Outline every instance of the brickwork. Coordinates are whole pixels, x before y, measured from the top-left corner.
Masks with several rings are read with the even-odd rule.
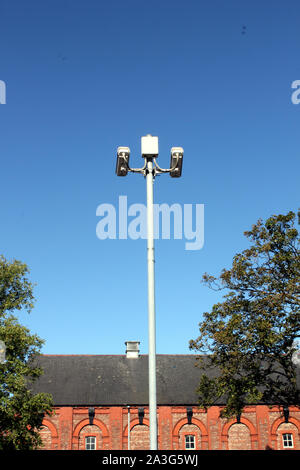
[[[228,434],[228,449],[231,450],[251,450],[251,442],[250,431],[248,427],[244,424],[239,424],[237,423],[232,425],[229,429]]]
[[[186,436],[191,436],[193,437],[193,441],[195,445],[195,449],[197,450],[201,449],[201,432],[199,428],[199,427],[194,424],[186,424],[181,427],[181,428],[179,432],[179,448],[182,449],[186,449],[186,444],[185,440]]]
[[[78,445],[79,450],[85,450],[85,441],[87,437],[95,437],[96,445],[96,450],[99,450],[103,448],[102,435],[102,433],[98,426],[94,425],[85,425],[81,430],[79,434]]]
[[[45,449],[52,449],[52,435],[50,429],[46,426],[42,426],[41,430],[40,431],[40,435],[42,439],[44,446],[43,448],[42,446],[42,450]]]
[[[186,407],[158,406],[158,448],[162,450],[176,450],[185,449],[187,443],[194,443],[197,450],[219,450],[223,449],[236,450],[295,449],[300,450],[300,408],[290,407],[289,422],[285,422],[282,411],[277,407],[270,408],[264,405],[255,407],[249,407],[244,410],[239,423],[235,420],[227,420],[220,417],[220,408],[216,406],[210,408],[205,412],[197,407],[193,407],[193,414],[189,424]],[[96,407],[94,422],[90,426],[88,414],[88,407],[56,407],[54,416],[45,418],[40,432],[44,445],[43,449],[76,450],[82,450],[86,448],[86,437],[95,437],[96,449],[119,450],[128,448],[128,407]],[[130,412],[130,446],[132,450],[140,450],[149,449],[149,421],[148,408],[144,409],[143,425],[139,423],[138,407],[131,407]]]
[[[292,436],[292,441],[294,445],[297,449],[300,449],[299,433],[295,424],[291,423],[281,423],[277,430],[277,449],[282,450],[284,450],[283,439],[283,434],[288,434]]]
[[[145,450],[149,449],[150,442],[149,433],[149,427],[143,424],[143,425],[138,424],[134,426],[131,430],[130,437],[130,446],[132,450]]]

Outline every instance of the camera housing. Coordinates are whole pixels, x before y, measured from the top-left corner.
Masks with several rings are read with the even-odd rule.
[[[182,147],[172,147],[171,149],[170,168],[171,168],[170,175],[172,177],[180,177],[182,172],[182,168],[183,158],[184,151]]]
[[[130,148],[128,147],[118,147],[117,151],[117,155],[116,174],[119,176],[126,176],[128,172],[129,166]]]

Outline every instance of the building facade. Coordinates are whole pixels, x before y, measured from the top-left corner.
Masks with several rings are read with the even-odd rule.
[[[128,343],[125,356],[41,356],[39,362],[45,373],[34,386],[33,392],[44,392],[52,394],[55,406],[53,415],[44,418],[41,434],[45,450],[149,450],[148,379],[148,357],[139,355],[136,342]],[[220,417],[221,405],[211,407],[206,411],[198,407],[196,392],[201,372],[195,366],[196,358],[192,355],[157,355],[157,402],[158,450],[300,450],[300,408],[291,406],[285,412],[277,406],[258,405],[246,407],[239,418],[228,420]]]

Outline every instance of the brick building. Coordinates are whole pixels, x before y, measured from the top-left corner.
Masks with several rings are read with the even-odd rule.
[[[41,433],[45,449],[62,450],[128,450],[149,450],[148,389],[148,355],[139,355],[138,342],[127,342],[126,355],[41,355],[38,362],[44,370],[44,374],[33,387],[33,393],[44,392],[52,394],[55,406],[55,415],[44,418]],[[291,406],[285,414],[278,406],[270,407],[266,405],[247,406],[239,419],[226,420],[219,417],[222,404],[209,408],[206,412],[198,407],[196,391],[201,371],[195,367],[196,359],[194,355],[157,355],[157,396],[158,450],[180,450],[185,449],[208,450],[231,450],[300,449],[300,408]]]

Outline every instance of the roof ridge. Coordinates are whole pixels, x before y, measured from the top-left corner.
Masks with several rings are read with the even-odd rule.
[[[84,357],[99,356],[103,357],[107,356],[122,357],[126,357],[126,354],[40,354],[40,356],[49,357],[57,356],[62,357]],[[195,357],[200,355],[195,354],[191,354],[185,353],[187,354],[181,353],[176,354],[160,353],[156,353],[156,356],[188,356]],[[138,356],[148,356],[148,354],[141,354]]]

